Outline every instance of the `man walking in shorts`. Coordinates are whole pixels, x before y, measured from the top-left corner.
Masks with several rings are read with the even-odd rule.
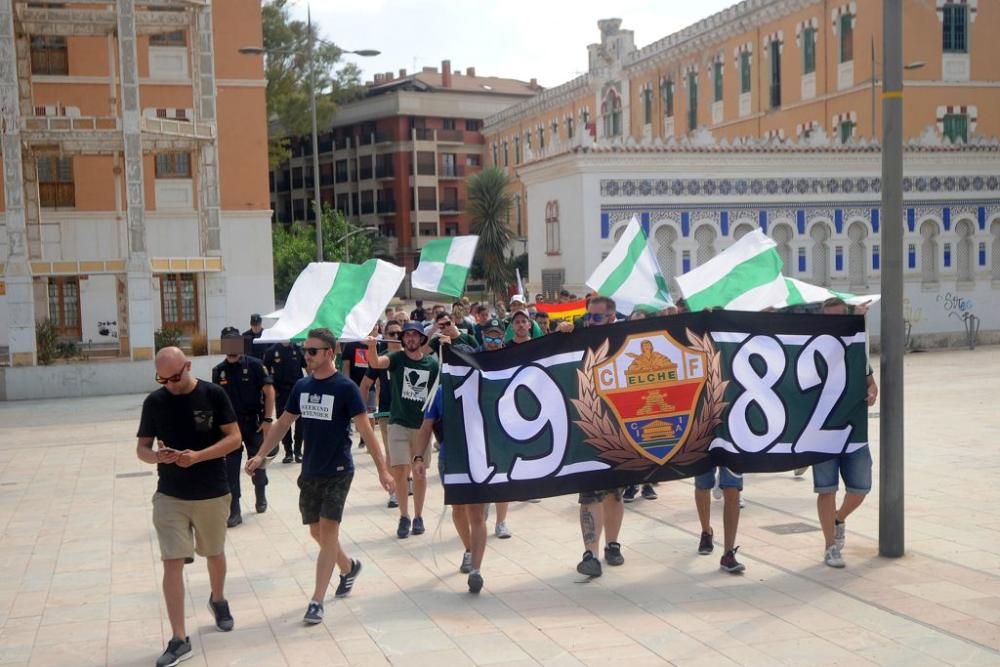
[[[743,476],[735,474],[725,467],[719,467],[719,483],[724,499],[723,519],[724,535],[724,553],[720,561],[720,569],[733,574],[740,574],[746,567],[735,558],[738,548],[735,544],[740,514],[740,495],[743,485]],[[716,484],[716,467],[695,477],[695,504],[701,526],[701,533],[698,553],[702,555],[711,554],[714,549],[714,532],[711,526],[711,491]]]
[[[306,624],[317,624],[323,621],[325,596],[335,567],[341,569],[340,581],[335,593],[337,598],[349,595],[362,566],[359,560],[349,558],[339,545],[339,532],[346,500],[354,475],[349,426],[351,421],[368,444],[366,449],[374,461],[382,486],[391,493],[395,487],[387,471],[381,449],[368,418],[367,409],[356,384],[334,368],[336,339],[328,328],[310,330],[304,347],[309,375],[296,383],[291,392],[283,413],[266,437],[257,454],[248,460],[245,470],[250,475],[265,465],[267,454],[275,448],[296,419],[302,418],[306,446],[299,483],[299,506],[303,522],[321,549],[317,559],[314,591],[303,619]]]
[[[384,356],[378,353],[376,338],[369,338],[368,358],[370,367],[377,369],[388,369],[392,394],[387,447],[389,463],[398,494],[400,517],[397,529],[397,538],[404,539],[411,533],[419,535],[425,532],[422,511],[427,488],[426,479],[414,479],[413,490],[414,516],[411,524],[408,497],[403,493],[411,465],[411,452],[416,442],[417,434],[423,422],[425,404],[438,373],[438,362],[424,351],[428,338],[424,333],[421,325],[415,322],[407,322],[403,328],[402,339],[403,349]]]
[[[149,394],[143,403],[136,451],[140,461],[157,465],[158,479],[157,490],[153,497],[153,517],[164,569],[162,586],[172,633],[166,649],[156,663],[157,667],[170,667],[192,656],[192,647],[185,628],[185,594],[183,572],[184,564],[193,563],[195,553],[206,558],[211,592],[208,604],[218,630],[233,630],[234,622],[224,595],[226,568],[225,550],[226,523],[230,507],[230,493],[224,458],[242,445],[236,416],[223,388],[190,375],[191,364],[179,348],[167,347],[158,352],[155,359],[156,381],[163,387]]]

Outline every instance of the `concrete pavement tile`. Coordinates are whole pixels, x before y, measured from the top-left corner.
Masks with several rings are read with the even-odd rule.
[[[450,635],[458,646],[474,663],[479,665],[498,664],[507,664],[520,660],[531,660],[530,656],[501,631],[481,634],[471,635]]]
[[[598,649],[609,647],[619,647],[635,645],[635,640],[605,623],[593,623],[595,624],[552,627],[544,628],[543,631],[548,637],[574,654],[579,650]]]
[[[56,644],[98,641],[106,642],[108,630],[108,619],[85,621],[44,625],[40,625],[36,635],[35,646],[44,646]]]
[[[87,667],[99,667],[107,664],[107,651],[106,642],[103,638],[86,641],[74,641],[68,640],[54,644],[38,645],[33,650],[29,663],[29,667],[64,667],[68,665]]]

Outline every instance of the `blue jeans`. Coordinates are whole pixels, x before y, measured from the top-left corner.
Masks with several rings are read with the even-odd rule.
[[[814,491],[819,494],[836,492],[839,487],[839,479],[842,478],[847,492],[858,495],[866,495],[870,492],[872,485],[872,459],[869,447],[865,446],[853,452],[843,454],[812,466],[814,482]]]
[[[720,466],[695,477],[695,488],[701,490],[710,490],[716,485],[716,470],[720,470],[720,488],[735,488],[741,492],[743,488],[743,477],[734,473],[724,466]]]

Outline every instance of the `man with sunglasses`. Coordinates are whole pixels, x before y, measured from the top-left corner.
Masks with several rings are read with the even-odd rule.
[[[457,345],[461,344],[466,345],[474,349],[478,348],[479,344],[473,336],[465,333],[459,329],[454,317],[445,312],[441,312],[435,315],[434,326],[434,333],[431,334],[431,339],[429,345],[430,350],[440,359],[441,336],[446,336],[452,344]]]
[[[300,489],[299,504],[303,524],[309,526],[310,534],[321,548],[316,564],[315,588],[303,619],[306,624],[317,624],[323,621],[325,596],[335,567],[339,567],[341,574],[335,597],[349,596],[362,565],[360,561],[348,557],[339,545],[339,530],[347,497],[354,475],[349,424],[353,424],[368,444],[366,448],[376,467],[381,485],[391,493],[395,488],[387,471],[381,448],[370,424],[366,405],[356,384],[334,367],[336,338],[328,328],[317,328],[309,331],[304,347],[309,375],[297,382],[273,431],[267,434],[259,452],[246,463],[246,474],[257,474],[266,464],[266,457],[296,420],[301,417],[307,446],[298,483]]]
[[[407,538],[411,531],[415,536],[425,532],[422,511],[426,494],[426,480],[415,479],[413,484],[414,516],[411,523],[408,497],[403,493],[412,463],[411,452],[416,442],[418,432],[423,422],[424,408],[438,372],[438,362],[423,349],[428,340],[420,323],[408,321],[403,328],[402,339],[403,349],[386,355],[379,354],[375,338],[368,338],[370,367],[388,370],[392,395],[391,415],[389,423],[387,448],[389,463],[398,492],[400,518],[397,528],[397,538],[402,539]]]
[[[168,347],[158,351],[155,359],[156,381],[162,386],[144,399],[137,435],[137,456],[143,462],[157,465],[158,481],[153,500],[153,518],[163,562],[163,591],[173,636],[156,665],[169,666],[191,657],[191,644],[185,628],[184,564],[193,563],[195,553],[206,558],[211,593],[208,605],[218,629],[230,632],[235,624],[224,595],[226,568],[225,550],[226,522],[230,505],[230,489],[226,474],[225,456],[239,448],[241,441],[236,416],[225,392],[219,386],[196,379],[190,372],[191,365],[180,348]]]
[[[222,350],[226,359],[212,369],[212,381],[222,387],[228,396],[236,413],[242,438],[248,457],[257,454],[262,441],[273,421],[275,395],[272,377],[258,358],[243,354],[243,337],[235,327],[225,327],[221,333]],[[227,472],[232,496],[230,514],[227,525],[231,528],[242,524],[241,505],[241,475],[243,452],[241,447],[226,457]],[[266,488],[268,481],[266,471],[260,470],[253,478],[255,494],[255,508],[258,514],[267,510]]]

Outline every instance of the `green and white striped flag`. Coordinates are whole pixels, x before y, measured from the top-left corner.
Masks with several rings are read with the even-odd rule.
[[[658,311],[673,305],[667,283],[661,272],[654,254],[648,245],[646,236],[637,218],[633,218],[609,255],[605,258],[585,283],[600,295],[613,298],[619,311],[628,315],[637,309]]]
[[[447,295],[458,298],[463,295],[467,278],[473,259],[479,236],[470,235],[430,241],[422,249],[419,264],[411,275],[411,283],[414,288]]]
[[[729,310],[758,311],[784,303],[788,297],[788,288],[782,274],[783,263],[777,251],[775,242],[767,237],[759,228],[747,234],[721,253],[706,263],[676,279],[690,311],[694,312],[716,307]]]
[[[880,294],[856,295],[832,290],[792,278],[785,277],[786,286],[788,290],[788,297],[784,305],[798,305],[812,303],[821,303],[831,298],[838,298],[851,305],[860,305],[866,303],[873,303],[880,300]]]
[[[310,263],[300,274],[294,283],[280,317],[274,326],[264,331],[258,342],[304,341],[310,329],[321,327],[329,328],[336,337],[348,340],[361,340],[368,336],[404,278],[405,269],[381,260],[373,259],[360,265],[341,263]]]

